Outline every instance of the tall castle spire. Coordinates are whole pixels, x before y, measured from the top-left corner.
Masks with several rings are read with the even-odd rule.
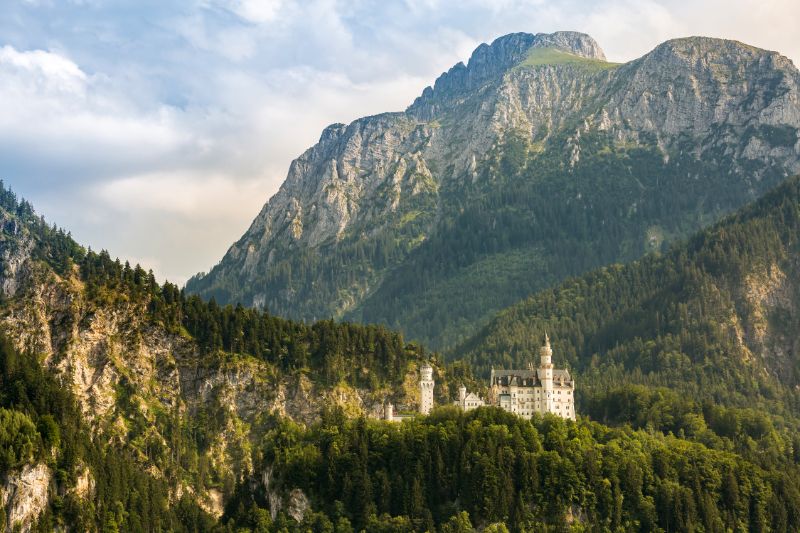
[[[545,344],[541,347],[540,352],[541,367],[545,368],[549,365],[552,369],[552,350],[548,334],[545,331]]]
[[[539,379],[541,379],[543,396],[542,400],[544,404],[545,412],[554,412],[553,379],[552,349],[550,343],[549,336],[545,332],[545,342],[540,351],[540,360]]]

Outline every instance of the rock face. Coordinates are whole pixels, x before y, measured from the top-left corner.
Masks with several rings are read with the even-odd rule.
[[[788,58],[736,42],[698,37],[668,41],[641,58],[623,65],[608,63],[596,42],[585,34],[562,32],[551,34],[512,34],[478,47],[466,65],[460,63],[438,78],[406,111],[362,118],[348,125],[336,124],[325,129],[318,143],[293,162],[283,185],[264,207],[245,234],[209,274],[196,276],[187,285],[187,290],[225,302],[240,302],[294,318],[346,317],[360,320],[385,322],[435,346],[446,345],[485,320],[492,312],[563,278],[609,262],[633,259],[648,250],[648,234],[677,239],[733,210],[800,169],[800,74]],[[564,232],[561,240],[589,242],[609,239],[604,252],[572,252],[534,236],[542,218],[556,215],[537,210],[536,199],[551,195],[543,205],[568,221],[593,208],[606,213],[588,225],[601,230],[623,222],[627,233],[609,230],[606,237],[568,232],[560,220],[549,233]],[[678,194],[682,203],[664,214],[643,209]],[[545,264],[552,257],[584,256],[572,269]],[[491,268],[494,283],[474,283],[473,273]],[[619,186],[631,189],[605,198],[604,191]],[[480,229],[466,229],[480,218]],[[456,299],[467,292],[472,300]],[[517,204],[529,196],[529,206]]]
[[[458,98],[483,87],[487,83],[502,77],[505,73],[525,60],[531,50],[551,48],[567,51],[579,57],[592,60],[605,61],[605,55],[597,43],[587,35],[575,32],[559,32],[552,34],[539,34],[535,35],[524,33],[511,34],[496,40],[492,45],[482,44],[473,53],[467,65],[459,63],[437,79],[433,88],[427,87],[406,111],[419,120],[434,120],[448,104],[454,103]]]
[[[24,466],[21,471],[8,473],[0,490],[0,501],[5,511],[6,522],[4,531],[19,531],[26,533],[31,530],[37,519],[48,504],[49,487],[52,477],[52,473],[46,465],[42,464]]]
[[[32,239],[20,235],[21,229],[16,219],[3,212],[0,216],[0,243],[2,247],[2,256],[0,256],[0,263],[2,283],[0,289],[4,297],[13,297],[18,289],[17,280],[24,264],[29,259],[34,246]]]
[[[287,513],[288,514],[299,523],[302,522],[305,516],[311,509],[310,503],[307,497],[301,489],[293,489],[289,494],[288,498]]]
[[[221,516],[224,502],[235,482],[253,473],[251,442],[258,442],[269,425],[263,422],[273,414],[288,417],[301,424],[316,421],[325,405],[339,404],[351,415],[378,413],[387,391],[353,389],[343,385],[332,388],[313,383],[304,373],[284,374],[266,361],[249,356],[203,351],[189,335],[167,332],[160,324],[149,319],[146,300],[136,301],[109,291],[109,300],[91,299],[76,266],[59,276],[40,256],[47,254],[35,245],[42,236],[0,207],[0,286],[6,288],[0,320],[0,330],[22,354],[34,354],[76,397],[95,438],[128,448],[154,477],[169,477],[175,499],[190,493],[211,515]],[[202,490],[192,483],[190,474],[174,476],[174,457],[150,457],[147,447],[170,450],[170,435],[199,419],[212,421],[203,455],[211,475],[228,483],[226,490],[206,486]],[[5,507],[9,528],[18,521],[26,532],[48,501],[52,474],[45,464],[10,473],[2,486],[0,501]],[[91,498],[96,488],[95,475],[84,465],[76,473],[74,485],[65,489],[81,498]],[[298,503],[296,515],[302,516],[303,506]]]

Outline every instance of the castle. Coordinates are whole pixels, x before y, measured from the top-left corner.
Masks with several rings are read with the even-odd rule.
[[[491,370],[490,385],[488,403],[474,393],[467,393],[466,387],[460,386],[458,400],[452,402],[465,411],[488,405],[496,406],[527,419],[536,414],[550,413],[572,421],[576,419],[574,399],[575,382],[567,369],[554,369],[552,362],[552,350],[548,336],[545,334],[545,343],[540,350],[540,360],[538,368],[530,362],[527,370]],[[428,415],[434,406],[434,389],[433,368],[427,363],[420,368],[419,387],[420,391],[419,414]],[[399,421],[410,417],[394,415],[392,403],[387,403],[384,408],[384,420]]]
[[[544,346],[540,350],[540,364],[536,369],[531,362],[527,370],[492,370],[490,381],[489,404],[498,406],[529,420],[534,413],[550,413],[567,419],[576,420],[574,401],[575,382],[566,369],[554,369],[552,362],[552,349],[546,334]]]
[[[431,366],[426,363],[420,368],[420,379],[419,383],[420,389],[420,399],[419,412],[425,415],[429,414],[434,405],[434,400],[433,395],[434,389],[433,370]]]
[[[420,369],[420,374],[419,385],[420,391],[419,414],[428,415],[434,406],[434,396],[433,396],[435,384],[433,377],[433,369],[429,364],[425,363]],[[394,407],[392,403],[387,401],[384,405],[384,420],[398,422],[412,418],[414,416],[409,414],[398,415],[394,413]]]

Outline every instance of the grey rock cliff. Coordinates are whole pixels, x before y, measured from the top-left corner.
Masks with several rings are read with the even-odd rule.
[[[6,519],[4,526],[4,531],[18,531],[26,533],[32,529],[40,515],[48,505],[49,489],[52,478],[52,472],[45,464],[25,465],[21,470],[9,472],[0,488],[0,503],[4,507]]]
[[[543,150],[565,150],[566,176],[585,154],[584,139],[604,136],[611,149],[656,146],[667,164],[677,156],[718,164],[735,179],[748,182],[752,195],[736,200],[742,204],[775,182],[757,185],[767,171],[787,176],[800,170],[800,75],[792,63],[780,54],[721,39],[690,38],[668,41],[641,58],[623,65],[610,64],[592,37],[571,31],[551,34],[511,34],[477,48],[466,65],[459,63],[436,80],[404,113],[390,113],[326,127],[318,143],[295,160],[281,189],[269,200],[245,234],[209,274],[194,277],[186,289],[222,301],[257,306],[285,316],[306,319],[351,316],[367,321],[380,320],[404,329],[403,311],[377,316],[363,311],[364,302],[379,290],[419,247],[435,235],[442,236],[459,212],[481,197],[468,192],[489,185],[480,181],[496,173],[509,138],[522,138],[529,158]],[[396,294],[377,296],[391,301]]]

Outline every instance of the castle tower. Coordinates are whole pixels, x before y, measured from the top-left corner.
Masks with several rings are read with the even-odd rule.
[[[387,401],[384,407],[384,419],[388,421],[393,421],[394,419],[393,408],[393,404],[389,401]]]
[[[465,386],[461,385],[459,388],[458,399],[458,405],[460,406],[462,410],[466,410],[466,399],[467,391]]]
[[[546,413],[554,411],[552,351],[548,335],[545,333],[545,343],[540,350],[540,364],[539,375],[542,385],[542,391],[543,395],[542,402],[542,411]]]
[[[419,409],[420,413],[425,415],[429,414],[432,409],[434,404],[433,397],[434,386],[433,373],[433,369],[429,364],[425,363],[420,370],[420,378],[419,382],[420,388],[420,400]]]

